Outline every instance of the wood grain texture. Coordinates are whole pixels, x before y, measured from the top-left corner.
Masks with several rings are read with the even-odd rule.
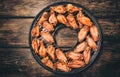
[[[28,37],[30,27],[35,16],[45,7],[55,2],[61,2],[58,0],[0,0],[0,77],[119,77],[120,75],[120,27],[120,1],[118,0],[70,0],[60,0],[63,1],[69,1],[81,4],[82,5],[92,12],[97,18],[100,25],[102,29],[103,35],[103,44],[102,51],[92,66],[91,66],[86,70],[76,75],[72,76],[64,76],[56,75],[46,70],[35,61],[34,57],[33,57],[29,48]]]

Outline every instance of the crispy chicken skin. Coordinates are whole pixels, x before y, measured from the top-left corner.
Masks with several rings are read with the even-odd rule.
[[[75,29],[79,28],[78,27],[78,26],[74,17],[72,14],[69,14],[67,17],[68,22],[72,28],[73,27]]]
[[[80,10],[82,10],[82,9],[72,5],[73,4],[67,4],[66,9],[67,11],[71,13],[76,12]]]
[[[52,24],[47,21],[45,21],[44,23],[43,21],[43,26],[46,30],[50,32],[55,30],[54,29],[54,28]]]
[[[86,40],[88,44],[90,47],[91,48],[95,51],[97,51],[98,47],[94,40],[88,35],[86,38]]]
[[[64,52],[59,49],[56,49],[55,53],[57,58],[60,62],[62,62],[66,63],[67,61],[67,59],[64,53],[62,53]]]
[[[74,60],[80,59],[81,61],[83,59],[83,55],[79,53],[71,51],[70,51],[66,53],[66,57],[69,59]]]
[[[42,57],[45,57],[47,54],[46,49],[42,41],[40,41],[40,46],[38,54]]]
[[[78,36],[79,42],[82,42],[86,37],[89,31],[89,27],[88,26],[84,26],[78,33]]]
[[[65,72],[70,72],[71,70],[67,65],[66,63],[58,62],[55,63],[57,69],[58,69]]]
[[[98,41],[99,34],[98,31],[97,27],[93,25],[93,26],[90,27],[90,33],[92,37],[95,42]]]
[[[55,41],[54,40],[51,34],[48,32],[41,31],[41,35],[43,39],[47,42],[51,44]]]
[[[83,52],[87,46],[87,43],[85,41],[77,45],[75,49],[74,48],[74,52]]]
[[[57,22],[57,18],[54,11],[51,11],[51,14],[48,21],[52,24],[54,25],[52,26],[56,26]]]
[[[40,30],[40,26],[38,25],[37,25],[32,29],[31,33],[32,37],[38,37],[40,35],[39,28]]]
[[[84,66],[86,64],[81,60],[73,60],[70,62],[68,62],[68,66],[71,68],[79,68]]]
[[[57,20],[59,21],[59,23],[65,24],[63,25],[69,26],[69,25],[65,16],[61,14],[58,14],[57,16]]]
[[[91,48],[90,47],[86,47],[85,51],[83,53],[84,60],[85,64],[88,64],[91,56]]]
[[[50,44],[47,48],[47,53],[49,54],[53,61],[55,61],[55,48],[51,45]]]
[[[55,6],[51,7],[51,11],[52,10],[58,13],[63,14],[66,12],[66,8],[62,5],[57,5],[59,6]]]
[[[44,58],[41,60],[41,62],[50,68],[54,70],[56,70],[56,69],[54,65],[51,60],[50,60],[48,56]]]
[[[32,48],[34,49],[35,53],[38,53],[38,51],[40,44],[40,40],[36,38],[32,39]]]
[[[44,12],[41,17],[38,21],[37,23],[38,25],[42,25],[43,22],[47,20],[48,20],[49,16],[49,13],[48,12]]]

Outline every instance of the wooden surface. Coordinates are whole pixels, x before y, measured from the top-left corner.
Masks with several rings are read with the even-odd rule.
[[[46,6],[55,2],[59,2],[59,0],[0,0],[0,77],[65,77],[67,76],[62,76],[56,75],[46,70],[37,63],[33,57],[29,48],[28,39],[28,35],[31,24],[33,22],[34,18],[38,13],[40,10]],[[120,1],[118,0],[71,0],[61,0],[64,1],[70,1],[81,4],[82,5],[92,12],[96,18],[97,18],[99,23],[101,26],[103,34],[103,46],[101,54],[99,56],[92,66],[90,67],[86,70],[76,76],[72,76],[75,77],[120,77],[120,5]]]

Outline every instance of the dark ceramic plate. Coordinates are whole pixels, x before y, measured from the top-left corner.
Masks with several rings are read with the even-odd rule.
[[[37,16],[35,18],[31,26],[29,34],[29,43],[31,51],[36,61],[43,67],[51,72],[58,74],[64,75],[62,74],[67,75],[79,73],[89,67],[95,60],[99,54],[101,50],[102,42],[102,32],[100,26],[97,21],[91,13],[85,8],[79,4],[70,2],[57,2],[59,3],[55,3],[50,5],[46,7],[42,10],[41,10]],[[79,7],[83,9],[83,13],[91,19],[93,23],[97,26],[99,33],[99,41],[97,42],[98,48],[99,49],[95,52],[91,51],[93,52],[90,60],[88,64],[84,67],[77,69],[72,69],[72,71],[68,72],[64,72],[57,70],[55,70],[55,71],[44,65],[41,61],[41,60],[40,56],[35,53],[31,45],[32,41],[31,31],[34,26],[35,26],[38,20],[42,14],[43,12],[48,11],[50,10],[50,6],[64,5],[68,5],[66,4],[73,4],[75,6]],[[58,32],[55,32],[61,28],[66,28],[62,26],[63,25],[61,24],[56,24],[58,25],[62,25],[60,26],[62,27],[56,27],[54,32],[52,33],[54,38],[55,35],[57,34],[54,34]],[[57,47],[56,43],[52,44]],[[77,44],[76,42],[75,46]],[[75,47],[74,45],[73,48]]]

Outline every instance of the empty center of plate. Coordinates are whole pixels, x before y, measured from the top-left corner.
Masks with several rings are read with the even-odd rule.
[[[71,28],[65,27],[65,24],[64,26],[62,25],[58,25],[61,27],[57,28],[57,29],[54,34],[55,43],[56,47],[57,47],[64,51],[73,50],[77,43],[77,32]]]

